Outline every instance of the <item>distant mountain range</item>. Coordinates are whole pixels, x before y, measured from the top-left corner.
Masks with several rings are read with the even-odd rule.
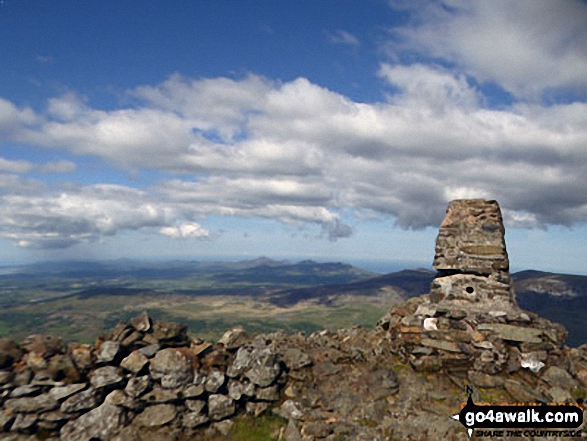
[[[342,300],[360,305],[361,302],[378,300],[383,305],[427,293],[435,273],[425,269],[405,270],[382,275],[367,271],[348,264],[337,262],[322,263],[306,260],[295,263],[286,260],[278,261],[262,257],[257,259],[234,262],[208,262],[188,261],[144,262],[125,259],[105,262],[55,262],[13,267],[3,267],[0,272],[0,303],[6,307],[31,302],[42,302],[53,299],[80,298],[120,295],[128,296],[161,292],[191,296],[212,295],[249,295],[262,297],[275,307],[290,308],[299,303],[308,301],[328,307]],[[513,273],[513,279],[519,305],[523,308],[564,325],[570,333],[567,344],[574,346],[587,342],[587,276],[552,273],[530,270]]]

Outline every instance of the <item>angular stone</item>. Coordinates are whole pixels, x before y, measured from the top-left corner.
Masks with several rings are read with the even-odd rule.
[[[7,370],[1,370],[0,373],[0,385],[3,385],[10,382],[13,379],[13,375],[11,371]]]
[[[63,343],[61,339],[57,337],[49,335],[30,335],[22,342],[21,347],[28,352],[33,352],[41,355],[46,358],[48,358],[63,351]]]
[[[319,438],[326,438],[332,431],[332,426],[324,422],[320,421],[315,421],[313,422],[309,422],[304,425],[301,432],[303,436],[312,437],[312,439]]]
[[[140,414],[135,419],[135,423],[144,427],[152,427],[161,426],[169,423],[174,420],[177,414],[177,407],[171,404],[158,404],[160,405],[149,406]]]
[[[543,341],[540,337],[543,332],[541,329],[531,328],[499,323],[480,323],[477,329],[480,331],[490,331],[494,333],[496,337],[506,340],[531,343],[540,343]]]
[[[31,432],[38,420],[37,415],[25,414],[18,414],[15,419],[12,425],[11,430],[17,432]]]
[[[226,377],[222,372],[214,371],[209,374],[205,383],[205,389],[207,392],[214,393],[218,392],[225,382]]]
[[[42,389],[38,386],[32,385],[26,385],[24,386],[20,386],[16,388],[10,393],[10,397],[13,398],[17,398],[30,396],[39,395]]]
[[[200,396],[204,394],[205,390],[204,385],[202,384],[191,384],[193,385],[189,385],[183,389],[183,396],[186,398],[195,398]]]
[[[192,412],[194,412],[201,413],[206,405],[206,401],[198,400],[186,400],[185,403],[186,407]]]
[[[257,400],[264,401],[279,401],[279,390],[277,386],[278,385],[274,385],[269,387],[257,389],[255,396]]]
[[[295,423],[292,419],[290,419],[286,428],[284,432],[284,441],[302,441],[302,436]]]
[[[468,377],[472,384],[478,387],[487,388],[499,388],[504,386],[505,380],[503,377],[496,375],[492,375],[481,372],[475,371],[469,371]]]
[[[541,379],[547,382],[550,386],[554,387],[558,387],[565,390],[569,391],[577,387],[578,387],[578,382],[565,370],[556,366],[552,366],[545,370],[541,377]]]
[[[142,394],[149,388],[150,384],[150,377],[147,375],[143,376],[130,378],[125,388],[125,392],[130,396],[134,398],[138,397]]]
[[[186,340],[187,336],[186,332],[188,327],[185,325],[172,322],[158,321],[153,326],[153,336],[161,341],[178,340]]]
[[[240,381],[235,380],[231,380],[228,385],[228,393],[229,397],[233,399],[238,401],[244,396],[249,396],[249,397],[253,396],[255,391],[255,387],[253,383],[248,382],[246,384]]]
[[[117,389],[109,393],[105,398],[104,402],[110,404],[131,409],[136,409],[139,407],[137,402],[134,401],[132,397],[128,396],[123,390]]]
[[[56,409],[60,404],[48,394],[44,394],[35,397],[13,398],[7,400],[4,404],[4,408],[12,412],[25,413],[38,413],[45,412]]]
[[[288,348],[284,351],[282,355],[282,359],[286,365],[290,369],[297,370],[302,368],[311,364],[311,360],[309,356],[298,348]]]
[[[140,399],[148,403],[167,403],[179,401],[180,397],[180,390],[173,390],[165,389],[158,387],[154,387],[153,390],[143,395]]]
[[[519,382],[511,379],[507,379],[504,384],[505,388],[510,395],[516,400],[521,403],[525,403],[542,402],[547,403],[549,400],[538,392],[531,389],[525,386]]]
[[[20,361],[22,355],[22,351],[15,342],[9,339],[5,338],[0,338],[0,369],[10,367],[14,363]]]
[[[120,343],[116,341],[104,341],[100,346],[96,353],[96,358],[98,363],[109,363],[113,361],[118,354],[120,349]]]
[[[3,410],[0,410],[0,432],[9,430],[11,425],[14,420],[14,415]]]
[[[124,414],[122,409],[116,406],[106,403],[69,422],[62,427],[60,433],[60,441],[88,441],[96,439],[103,440],[108,440],[122,427]]]
[[[223,395],[217,394],[211,394],[208,399],[208,414],[211,420],[218,421],[230,416],[235,413],[235,408],[234,401],[230,398]]]
[[[91,346],[86,344],[75,344],[69,346],[68,351],[72,360],[80,371],[85,371],[92,367],[94,360],[94,355]]]
[[[193,429],[203,425],[207,423],[209,419],[206,415],[199,412],[188,412],[183,415],[182,424],[185,428]]]
[[[144,347],[138,350],[141,354],[149,358],[153,357],[160,349],[161,348],[159,344],[151,344],[149,345]]]
[[[129,335],[122,339],[120,343],[122,347],[128,348],[129,347],[138,341],[142,338],[142,334],[140,332],[136,331],[132,331]]]
[[[146,311],[145,311],[140,314],[130,319],[130,323],[133,328],[137,331],[143,332],[147,332],[151,328],[152,322],[151,318]]]
[[[76,382],[80,381],[80,375],[72,359],[66,354],[57,354],[51,358],[48,364],[47,371],[52,379],[57,380],[62,380],[68,382]]]
[[[286,400],[279,409],[278,413],[283,417],[287,419],[302,420],[304,415],[300,409],[298,403],[292,400]]]
[[[193,373],[192,360],[189,359],[187,353],[179,348],[170,348],[159,351],[151,361],[149,369],[154,379],[160,379],[163,387],[170,388],[175,388],[186,384],[192,381],[193,377]]]
[[[113,366],[105,366],[95,370],[92,374],[90,381],[91,384],[97,389],[109,386],[113,386],[118,385],[123,382],[123,377],[119,373],[117,368]]]
[[[462,352],[458,344],[454,342],[452,342],[441,340],[434,340],[425,338],[421,340],[421,345],[429,347],[436,349],[440,349],[445,351],[454,352]]]
[[[246,330],[243,327],[239,326],[226,331],[223,335],[218,342],[218,343],[223,345],[225,348],[230,350],[238,348],[249,340]]]
[[[236,377],[242,374],[253,383],[261,387],[266,387],[271,385],[277,378],[280,374],[281,368],[277,361],[274,353],[268,347],[263,349],[248,347],[241,347],[237,352],[235,359],[228,370],[228,375],[232,377]]]
[[[120,366],[127,370],[132,372],[136,374],[142,370],[149,362],[148,358],[144,355],[138,350],[135,350],[128,356],[121,361]]]
[[[48,393],[54,400],[61,401],[69,397],[86,388],[88,384],[82,383],[74,384],[65,386],[52,388]]]
[[[97,406],[98,402],[95,389],[92,387],[70,397],[65,401],[61,404],[60,411],[67,413],[71,413],[91,409]]]

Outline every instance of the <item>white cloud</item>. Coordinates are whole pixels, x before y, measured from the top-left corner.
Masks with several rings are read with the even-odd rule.
[[[355,46],[360,46],[360,42],[358,38],[352,34],[347,31],[341,30],[340,29],[333,32],[326,32],[326,35],[329,42],[333,44],[342,44],[357,47]]]
[[[463,75],[438,66],[413,65],[402,66],[383,63],[378,73],[396,92],[380,103],[359,103],[302,78],[283,84],[252,75],[236,81],[226,78],[191,80],[175,75],[159,86],[144,86],[131,91],[138,105],[107,111],[92,108],[73,94],[51,100],[44,116],[20,109],[5,100],[0,102],[0,117],[14,121],[9,138],[41,147],[64,150],[71,154],[96,156],[128,171],[140,168],[182,173],[145,189],[109,185],[73,186],[57,190],[17,176],[30,170],[68,172],[75,166],[67,161],[39,165],[24,161],[0,160],[0,211],[0,234],[26,246],[50,247],[67,246],[128,230],[148,229],[173,238],[207,237],[206,217],[213,215],[274,219],[293,226],[316,225],[332,240],[351,235],[354,230],[341,219],[341,212],[394,217],[401,227],[418,228],[439,224],[448,200],[457,197],[490,197],[499,200],[511,225],[533,227],[555,224],[570,225],[587,221],[587,103],[577,102],[544,107],[537,104],[518,104],[499,110],[486,108],[481,92]]]
[[[413,21],[404,27],[392,29],[393,42],[388,45],[389,54],[394,58],[406,51],[442,59],[456,65],[480,81],[494,81],[518,97],[535,99],[552,89],[573,89],[587,90],[587,31],[587,4],[580,0],[562,0],[554,2],[549,0],[497,0],[489,2],[482,0],[442,0],[408,3],[402,0],[390,2],[392,6],[409,11]]]
[[[178,225],[174,226],[161,227],[159,230],[160,233],[175,239],[195,238],[198,239],[209,238],[210,234],[208,230],[202,227],[200,224],[192,222],[183,222]]]
[[[23,160],[10,160],[0,157],[0,173],[4,172],[6,173],[23,174],[28,173],[34,170],[40,171],[44,173],[69,173],[75,171],[77,167],[73,162],[64,160],[39,164]]]

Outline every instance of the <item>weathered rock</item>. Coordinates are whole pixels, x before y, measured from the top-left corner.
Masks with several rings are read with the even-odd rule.
[[[95,370],[92,374],[90,381],[91,384],[97,389],[109,386],[114,386],[118,385],[123,382],[123,377],[119,373],[119,369],[114,366],[105,366]]]
[[[62,441],[77,441],[108,440],[121,428],[124,423],[124,411],[120,408],[111,404],[105,403],[100,406],[69,422],[62,427],[60,434]]]
[[[223,345],[227,349],[232,350],[237,348],[241,346],[249,340],[246,330],[243,327],[239,326],[231,329],[225,332],[218,342],[218,343]]]
[[[160,341],[169,341],[178,340],[182,341],[187,340],[187,329],[186,325],[170,322],[160,321],[153,324],[153,336]]]
[[[14,363],[20,361],[22,355],[22,351],[15,342],[9,339],[5,338],[0,338],[0,369],[10,367]]]
[[[28,414],[18,414],[15,419],[10,430],[18,432],[31,432],[38,420],[38,418],[36,415]]]
[[[540,402],[547,403],[549,400],[538,392],[531,389],[525,386],[516,380],[509,379],[504,381],[505,388],[510,395],[521,403],[527,403]]]
[[[136,417],[135,424],[145,427],[152,427],[161,426],[169,423],[174,420],[177,414],[177,410],[176,406],[169,404],[160,404],[147,407],[143,412]]]
[[[150,403],[166,403],[175,402],[179,401],[180,397],[180,389],[175,390],[165,389],[156,386],[149,392],[141,396],[140,400]]]
[[[228,387],[228,393],[229,397],[233,399],[238,401],[244,396],[253,396],[255,392],[255,388],[254,384],[249,382],[245,383],[240,381],[234,380],[230,380]]]
[[[57,337],[49,335],[44,336],[42,335],[30,335],[22,342],[21,347],[28,352],[36,353],[48,358],[63,351],[63,343],[61,339]]]
[[[110,363],[116,358],[119,353],[120,347],[120,343],[117,341],[112,341],[104,341],[96,352],[96,358],[98,363]]]
[[[189,385],[183,389],[183,396],[186,398],[195,398],[200,396],[204,394],[205,390],[204,385],[202,384],[191,384],[193,385]]]
[[[142,338],[142,333],[141,333],[137,331],[132,331],[130,334],[120,341],[120,345],[125,348],[129,347],[138,341]]]
[[[20,386],[16,388],[10,393],[10,397],[13,398],[25,397],[30,396],[39,395],[41,392],[41,387],[34,385],[27,385],[23,386]]]
[[[150,329],[152,324],[152,320],[146,311],[145,311],[140,314],[130,319],[130,323],[133,328],[137,331],[146,332]]]
[[[84,344],[73,344],[68,346],[68,352],[71,358],[77,367],[79,371],[86,371],[90,369],[93,365],[95,360],[92,348],[90,345]]]
[[[47,394],[43,394],[35,397],[13,398],[7,400],[4,404],[4,408],[12,412],[27,413],[38,413],[45,412],[56,409],[60,403]]]
[[[60,411],[67,413],[71,413],[91,409],[96,407],[98,403],[98,400],[96,395],[96,391],[92,386],[86,390],[80,392],[70,397],[65,401],[61,404]]]
[[[13,374],[11,371],[7,370],[0,370],[0,385],[3,385],[10,382],[13,378]]]
[[[555,366],[551,366],[545,370],[541,377],[541,379],[548,383],[552,387],[557,387],[569,391],[577,387],[578,387],[578,382],[565,370],[559,367]]]
[[[496,388],[504,386],[505,380],[503,377],[496,375],[490,375],[482,372],[474,371],[469,371],[468,377],[472,384],[478,387],[487,388]]]
[[[182,425],[187,428],[192,429],[196,428],[205,424],[210,421],[206,415],[199,412],[188,412],[183,415],[182,421]]]
[[[277,385],[268,387],[264,388],[260,388],[256,391],[255,396],[257,400],[264,401],[279,401],[279,390]]]
[[[65,386],[52,388],[48,393],[52,398],[58,401],[61,401],[79,392],[87,387],[87,384],[83,383],[76,384],[72,384]]]
[[[136,398],[140,396],[149,388],[150,384],[150,379],[148,375],[143,376],[130,378],[125,388],[125,392],[131,397]]]
[[[149,368],[153,378],[160,379],[163,387],[168,388],[174,388],[185,385],[193,380],[193,375],[192,360],[189,359],[187,353],[179,348],[169,348],[159,351],[151,361]]]
[[[277,379],[282,369],[276,359],[275,355],[270,348],[264,348],[262,349],[244,346],[240,348],[237,352],[235,359],[228,370],[228,376],[235,377],[242,375],[247,378],[253,383],[261,387],[266,387],[271,385]]]
[[[309,356],[303,352],[298,348],[292,347],[294,348],[288,348],[282,353],[281,357],[284,362],[289,369],[297,370],[302,368],[311,364],[311,360]]]
[[[120,389],[115,389],[106,396],[104,402],[110,404],[129,409],[137,410],[143,406],[136,401],[122,390]]]
[[[185,401],[185,403],[186,407],[192,412],[201,413],[206,405],[206,401],[200,400],[189,400],[189,399]]]
[[[0,432],[9,430],[15,418],[13,414],[12,413],[8,413],[4,411],[0,411]]]
[[[218,421],[230,416],[232,416],[235,412],[235,408],[234,401],[230,398],[226,396],[218,394],[211,394],[208,399],[208,414],[211,420]]]
[[[135,350],[128,356],[121,361],[120,366],[127,370],[132,372],[136,374],[142,370],[149,362],[148,358],[142,353],[139,350]]]
[[[75,382],[80,381],[80,375],[73,361],[68,354],[57,354],[52,357],[49,362],[47,367],[47,371],[51,378],[55,380],[63,380],[67,382]]]
[[[542,342],[541,336],[543,332],[542,330],[533,328],[497,323],[480,323],[477,329],[480,331],[490,331],[495,333],[496,337],[505,340],[515,341],[519,342],[538,343]]]
[[[205,385],[205,389],[207,392],[214,393],[218,392],[224,384],[226,379],[225,375],[221,372],[217,371],[212,371],[208,376]]]
[[[161,346],[158,344],[151,344],[149,345],[144,347],[138,350],[141,354],[148,358],[150,358],[154,356],[160,350]]]
[[[289,420],[302,420],[304,416],[302,412],[298,403],[292,400],[286,400],[281,406],[277,412],[281,416]]]
[[[294,421],[290,419],[286,428],[284,432],[284,441],[302,441],[302,437]]]

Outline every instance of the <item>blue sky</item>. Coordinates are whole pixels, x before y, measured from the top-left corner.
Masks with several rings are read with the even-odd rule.
[[[587,2],[577,0],[473,1],[250,1],[30,2],[3,0],[0,13],[0,262],[7,264],[49,259],[184,258],[312,257],[316,259],[402,261],[426,266],[432,260],[437,229],[449,199],[485,196],[499,200],[506,222],[508,247],[513,267],[587,273],[587,27]]]

